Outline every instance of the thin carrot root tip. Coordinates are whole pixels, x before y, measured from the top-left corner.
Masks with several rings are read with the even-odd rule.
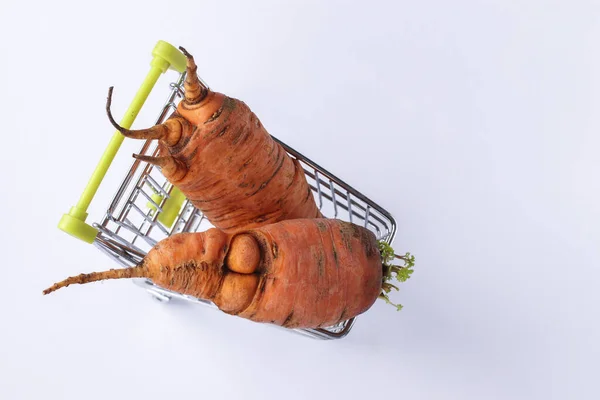
[[[70,277],[60,282],[56,283],[42,292],[46,295],[59,289],[74,284],[84,284],[102,280],[113,279],[124,279],[138,277],[147,277],[147,271],[143,265],[137,265],[139,266],[129,268],[119,269],[111,269],[107,271],[99,272],[94,272],[86,274],[84,273],[76,276]]]
[[[412,274],[415,261],[415,257],[407,252],[404,256],[397,255],[389,244],[383,241],[379,241],[378,244],[382,262],[383,273],[382,284],[382,291],[379,298],[384,300],[389,304],[397,308],[398,312],[404,307],[400,304],[396,304],[390,301],[388,294],[393,288],[398,292],[399,288],[396,286],[388,282],[394,278],[400,282],[404,282],[409,279]],[[400,259],[404,261],[404,266],[393,265],[390,263],[395,259]]]
[[[167,165],[168,163],[168,158],[171,158],[169,157],[157,157],[138,154],[133,153],[132,157],[138,160],[146,162],[150,164],[155,165],[159,167],[163,167]]]
[[[112,86],[110,87],[109,87],[107,99],[106,104],[106,109],[107,115],[111,124],[113,125],[113,127],[121,132],[123,132],[124,128],[123,128],[117,123],[113,117],[111,112],[112,96],[113,91],[114,87]]]
[[[154,126],[148,129],[132,130],[127,129],[119,125],[114,118],[112,114],[111,109],[113,87],[110,87],[109,90],[106,105],[106,112],[111,125],[126,137],[137,139],[144,139],[148,140],[153,139],[164,139],[173,144],[177,142],[181,134],[181,129],[179,124],[179,129],[173,129],[175,121],[171,122],[169,126],[167,123]]]
[[[160,167],[163,173],[168,174],[173,180],[177,180],[182,178],[186,175],[188,170],[186,165],[171,156],[161,156],[157,157],[137,154],[133,154],[133,158],[140,160],[156,166]]]
[[[184,47],[180,46],[178,47],[180,51],[182,51],[183,54],[188,58],[192,58],[191,54],[184,48]]]

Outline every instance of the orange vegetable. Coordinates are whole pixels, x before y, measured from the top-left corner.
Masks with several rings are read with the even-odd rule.
[[[290,328],[307,328],[328,327],[363,313],[371,307],[378,297],[385,296],[389,266],[385,265],[379,245],[373,233],[366,229],[350,223],[329,219],[297,219],[278,222],[232,234],[225,233],[215,228],[199,233],[182,233],[171,236],[158,243],[136,267],[81,275],[69,278],[45,290],[44,295],[71,284],[83,284],[99,280],[141,277],[147,277],[160,287],[214,302],[222,311],[258,322],[271,323]]]
[[[131,130],[120,127],[114,120],[110,112],[112,89],[110,89],[106,109],[111,122],[125,137],[141,139],[157,139],[159,143],[159,157],[133,155],[137,158],[159,166],[164,176],[174,185],[200,210],[214,226],[225,232],[233,232],[244,229],[252,228],[287,219],[323,217],[318,209],[302,168],[298,161],[290,156],[270,135],[257,117],[244,102],[207,89],[198,78],[193,57],[185,49],[180,48],[188,58],[187,73],[185,83],[185,99],[178,104],[177,109],[165,122],[147,129]]]

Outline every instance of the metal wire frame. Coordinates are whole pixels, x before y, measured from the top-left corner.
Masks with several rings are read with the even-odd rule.
[[[116,262],[126,267],[134,266],[140,262],[150,248],[162,239],[175,233],[203,231],[212,226],[202,213],[186,200],[171,228],[164,226],[158,219],[173,188],[156,167],[135,159],[109,205],[101,222],[93,225],[100,231],[94,243],[96,247]],[[374,232],[378,240],[383,240],[390,244],[393,242],[396,231],[396,221],[387,211],[351,186],[275,137],[273,137],[290,155],[298,160],[303,167],[307,181],[324,216],[340,219],[364,226]],[[212,302],[175,292],[159,287],[147,279],[134,279],[135,284],[143,288],[160,301],[168,301],[173,298],[207,306],[218,309]],[[339,339],[347,335],[353,327],[356,317],[331,327],[314,329],[285,329],[317,339]],[[185,71],[175,82],[170,84],[171,91],[156,121],[157,124],[162,123],[170,113],[175,110],[178,100],[182,98],[184,93],[183,83],[185,78]],[[141,147],[139,154],[157,155],[158,150],[156,144],[148,140]],[[152,195],[159,194],[161,199],[158,203]]]

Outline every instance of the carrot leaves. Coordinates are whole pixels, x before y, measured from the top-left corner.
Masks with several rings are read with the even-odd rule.
[[[395,306],[398,312],[404,307],[400,304],[395,304],[390,300],[388,295],[392,289],[398,290],[400,289],[396,286],[388,282],[394,278],[400,282],[404,282],[409,279],[412,274],[415,261],[415,257],[407,252],[404,256],[396,255],[392,247],[386,241],[379,241],[378,244],[383,266],[383,272],[382,293],[378,296],[389,304]],[[391,263],[396,259],[403,260],[403,265],[399,266]]]

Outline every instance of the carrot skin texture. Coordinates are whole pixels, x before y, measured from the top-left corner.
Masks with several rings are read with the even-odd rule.
[[[326,219],[297,219],[283,221],[234,234],[227,234],[215,228],[199,233],[180,233],[167,238],[160,242],[147,254],[139,268],[142,272],[129,275],[146,277],[163,288],[211,301],[224,312],[261,323],[271,323],[290,328],[313,328],[330,326],[361,314],[370,308],[381,293],[383,269],[375,235],[366,229],[343,221]],[[253,238],[260,251],[260,261],[252,273],[241,273],[230,270],[225,262],[228,253],[243,252],[245,245],[237,245],[235,238],[240,235]],[[127,277],[121,272],[115,271],[112,278]],[[70,283],[87,283],[82,278]],[[60,283],[53,286],[53,290],[62,287]]]
[[[258,227],[282,220],[289,219],[321,217],[299,162],[288,155],[283,148],[268,133],[259,120],[244,102],[212,91],[196,108],[189,110],[181,102],[178,111],[179,115],[192,123],[192,132],[185,132],[178,146],[168,147],[161,143],[160,153],[170,155],[186,164],[188,172],[181,178],[164,171],[165,177],[182,191],[195,206],[202,211],[211,223],[225,232],[231,232]],[[212,114],[205,112],[204,107],[211,111],[216,110]]]
[[[235,236],[232,240],[230,250],[226,258],[226,264],[227,268],[235,272],[245,274],[250,274],[254,272],[259,265],[261,257],[259,245],[251,235],[245,234],[241,234]]]
[[[291,328],[310,328],[330,326],[360,314],[369,309],[376,300],[381,291],[382,275],[382,265],[374,234],[364,228],[341,221],[329,219],[304,219],[293,221],[284,221],[252,230],[263,242],[266,249],[258,290],[250,306],[237,315],[258,322],[268,322]]]
[[[162,241],[149,251],[142,264],[149,270],[148,277],[156,284],[167,289],[205,299],[211,299],[218,293],[224,277],[223,263],[229,246],[229,236],[214,228],[197,234],[185,233],[174,235]]]

